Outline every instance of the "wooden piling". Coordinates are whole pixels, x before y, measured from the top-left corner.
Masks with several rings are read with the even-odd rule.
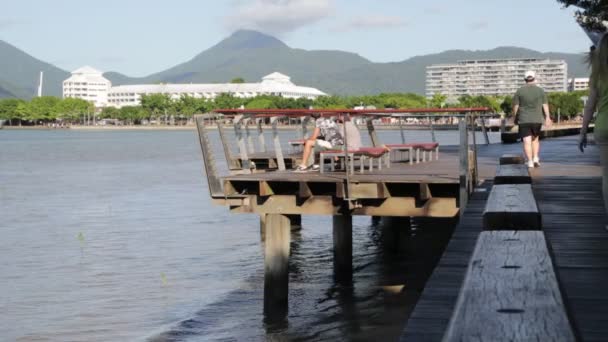
[[[348,214],[343,215],[337,215],[333,216],[333,233],[334,255],[334,277],[339,281],[352,279],[352,216]]]
[[[287,316],[288,306],[288,262],[290,251],[290,221],[288,215],[276,214],[265,214],[265,238],[264,257],[265,265],[264,288],[264,316],[278,318]]]

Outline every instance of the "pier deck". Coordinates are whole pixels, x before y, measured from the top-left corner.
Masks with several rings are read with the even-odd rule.
[[[233,212],[253,212],[262,214],[272,212],[277,206],[281,206],[281,212],[288,214],[301,214],[334,215],[340,211],[346,199],[357,201],[356,207],[352,208],[352,215],[452,217],[457,214],[459,205],[458,201],[460,181],[459,146],[447,146],[441,150],[439,159],[410,165],[408,161],[392,162],[389,168],[366,170],[361,174],[357,166],[355,173],[348,176],[348,190],[347,186],[347,176],[344,171],[296,173],[290,170],[284,171],[271,171],[227,176],[222,178],[224,195]],[[497,161],[488,159],[480,160],[479,177],[493,177]],[[276,204],[260,203],[269,197]]]
[[[582,155],[577,149],[575,137],[544,140],[541,144],[542,166],[531,171],[533,191],[542,215],[543,229],[552,253],[563,296],[569,311],[569,315],[580,340],[589,341],[603,341],[608,335],[608,291],[604,290],[608,279],[608,233],[604,228],[607,222],[601,192],[601,173],[597,148],[592,146]],[[453,311],[477,237],[482,230],[482,213],[493,181],[484,182],[472,196],[460,221],[441,259],[429,280],[409,320],[402,337],[402,341],[441,341]],[[480,160],[491,158],[497,160],[502,153],[520,153],[521,145],[484,146],[479,150]]]

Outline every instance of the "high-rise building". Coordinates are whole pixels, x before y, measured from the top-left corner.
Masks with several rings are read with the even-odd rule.
[[[88,66],[84,66],[72,72],[70,77],[63,82],[63,98],[80,98],[94,103],[95,107],[106,107],[108,98],[107,96],[111,86],[111,82],[102,76],[102,72]]]
[[[569,79],[568,80],[568,91],[574,91],[585,90],[589,89],[589,78],[571,78]]]
[[[450,97],[459,97],[463,95],[475,96],[480,95],[512,95],[524,83],[524,73],[528,70],[536,71],[536,83],[547,92],[563,92],[567,90],[567,63],[563,60],[527,58],[523,59],[463,60],[453,64],[439,64],[427,66],[426,71],[426,96],[431,97],[435,94],[441,94]]]

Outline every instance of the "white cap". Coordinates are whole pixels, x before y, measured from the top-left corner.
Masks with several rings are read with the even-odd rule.
[[[535,72],[531,70],[529,70],[525,72],[524,78],[527,79],[534,79],[535,77]]]

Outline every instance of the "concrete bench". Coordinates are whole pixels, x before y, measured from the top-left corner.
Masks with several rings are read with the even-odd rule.
[[[531,179],[529,171],[527,165],[521,164],[502,164],[497,167],[496,175],[494,179],[494,184],[531,184]]]
[[[447,329],[442,341],[576,341],[575,334],[568,318],[545,238],[543,233],[538,231],[494,231],[482,232],[479,236],[455,307]]]
[[[483,213],[483,227],[487,230],[537,230],[541,229],[541,216],[536,203],[530,184],[503,184],[493,186],[487,201],[485,209]]]
[[[499,163],[500,165],[511,164],[524,164],[525,160],[523,156],[518,154],[503,154],[499,159]]]
[[[389,150],[384,148],[362,147],[356,150],[350,150],[346,153],[349,158],[350,173],[353,174],[355,170],[355,161],[358,160],[360,164],[360,172],[364,173],[366,161],[369,161],[369,166],[370,172],[373,168],[374,161],[377,161],[377,166],[379,170],[382,169],[383,162],[388,169],[390,166]],[[342,158],[345,156],[345,152],[341,150],[328,150],[326,151],[321,151],[319,156],[320,164],[320,172],[323,173],[326,159],[330,159],[331,171],[335,171],[335,158]]]

